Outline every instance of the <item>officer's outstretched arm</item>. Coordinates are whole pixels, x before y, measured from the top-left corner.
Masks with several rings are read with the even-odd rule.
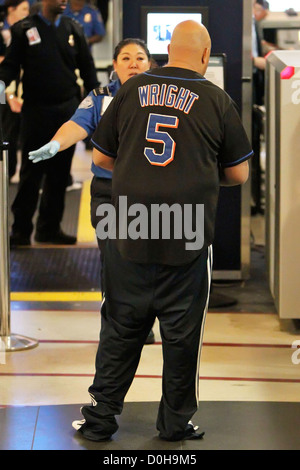
[[[79,125],[72,121],[68,121],[63,124],[53,137],[51,141],[40,148],[36,150],[29,152],[29,159],[34,163],[51,158],[58,152],[67,149],[81,140],[85,139],[89,134]]]

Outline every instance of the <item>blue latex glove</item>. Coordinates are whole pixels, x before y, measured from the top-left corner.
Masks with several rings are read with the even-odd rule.
[[[49,159],[56,155],[60,148],[60,143],[54,140],[49,142],[40,148],[34,151],[29,152],[29,159],[34,163],[48,159]]]

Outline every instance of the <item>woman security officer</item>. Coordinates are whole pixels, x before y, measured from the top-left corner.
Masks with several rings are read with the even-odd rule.
[[[137,38],[129,38],[121,41],[115,48],[113,59],[113,66],[118,78],[112,81],[106,87],[99,87],[91,91],[82,102],[71,119],[62,125],[50,141],[45,145],[37,150],[30,152],[29,157],[34,163],[49,159],[55,156],[58,152],[63,151],[78,142],[93,134],[104,111],[123,83],[132,77],[149,69],[151,65],[150,54],[146,45],[143,41]],[[92,163],[91,170],[93,174],[93,178],[91,184],[91,222],[95,229],[100,218],[96,215],[96,211],[99,205],[111,202],[111,193],[112,173],[99,167]],[[98,244],[100,251],[103,264],[103,257],[105,240],[101,240],[97,237]],[[146,343],[154,343],[154,333],[151,331],[147,339]]]
[[[63,216],[65,192],[75,147],[70,147],[60,157],[35,166],[28,158],[28,153],[48,141],[57,129],[72,116],[81,99],[80,90],[77,80],[76,70],[79,69],[86,90],[88,91],[98,86],[96,71],[82,28],[78,23],[62,14],[66,6],[66,0],[42,0],[41,10],[12,26],[12,39],[0,68],[0,79],[8,86],[10,82],[18,77],[21,67],[24,71],[22,78],[24,101],[21,114],[22,161],[18,191],[12,206],[14,218],[10,240],[12,247],[31,244],[31,234],[33,230],[32,219],[38,204],[40,187],[43,181],[43,188],[36,227],[35,240],[39,242],[71,245],[76,243],[76,238],[62,232],[60,225]]]

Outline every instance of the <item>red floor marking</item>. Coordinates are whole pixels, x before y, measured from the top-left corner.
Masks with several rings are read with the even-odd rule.
[[[268,378],[239,377],[224,377],[204,376],[200,376],[200,380],[206,380],[229,381],[237,381],[260,382],[288,383],[300,383],[300,379]],[[81,377],[94,377],[94,374],[90,374],[52,373],[0,373],[0,376],[8,376],[42,377],[74,377],[72,378]],[[160,379],[163,377],[160,375],[135,375],[135,378],[147,378]]]
[[[252,343],[230,343],[208,342],[204,342],[202,346],[227,347],[241,347],[264,348],[291,348],[291,344],[274,344]],[[98,344],[99,340],[37,340],[41,343],[73,344]],[[161,341],[157,341],[152,345],[161,345],[162,343]],[[150,344],[146,346],[151,346]]]
[[[98,344],[99,341],[97,340],[38,340],[40,344],[41,343],[53,343],[64,344],[62,343],[70,344],[74,343],[75,344]]]

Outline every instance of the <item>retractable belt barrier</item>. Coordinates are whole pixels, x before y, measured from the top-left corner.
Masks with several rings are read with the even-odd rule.
[[[0,146],[0,344],[2,351],[15,351],[32,348],[38,345],[37,340],[14,334],[11,334],[10,329],[10,257],[8,225],[8,208],[9,204],[8,191],[8,150],[9,144],[1,139]],[[2,130],[1,119],[0,115],[0,127]]]

